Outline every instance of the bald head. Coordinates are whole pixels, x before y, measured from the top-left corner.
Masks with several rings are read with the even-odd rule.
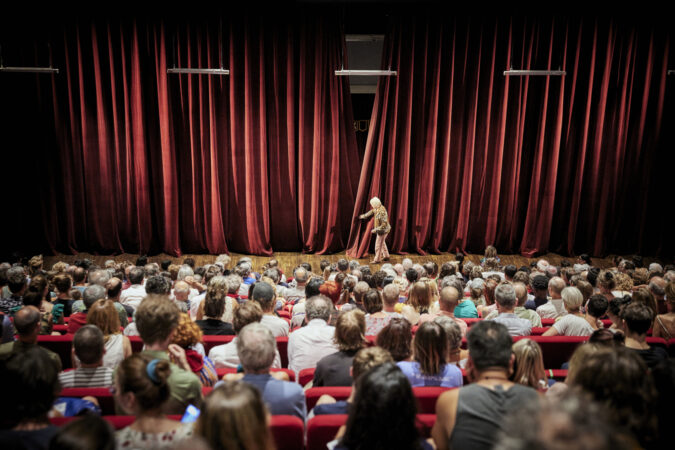
[[[451,286],[447,286],[442,289],[440,294],[439,305],[441,310],[446,312],[453,313],[455,309],[458,304],[459,298],[459,291],[455,287]]]
[[[517,300],[516,306],[524,306],[527,300],[527,296],[528,292],[525,284],[521,282],[514,282],[513,285]]]
[[[179,301],[186,301],[188,298],[190,290],[190,286],[184,281],[177,281],[174,286],[174,297]]]
[[[27,306],[17,311],[14,317],[14,325],[16,328],[18,333],[22,338],[35,336],[36,338],[39,332],[40,314],[39,309],[34,306]]]

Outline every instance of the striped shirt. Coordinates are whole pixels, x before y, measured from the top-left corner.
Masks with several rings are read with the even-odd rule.
[[[113,382],[113,369],[101,366],[94,368],[80,368],[60,373],[59,376],[59,380],[63,388],[86,388],[105,387],[112,386]]]

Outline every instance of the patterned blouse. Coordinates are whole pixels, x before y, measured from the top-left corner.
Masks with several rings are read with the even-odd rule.
[[[391,229],[391,225],[389,224],[387,211],[383,205],[379,207],[371,210],[366,213],[362,216],[364,219],[370,217],[374,215],[375,219],[374,229],[377,233],[377,231],[384,231],[383,235],[384,234],[389,233]]]

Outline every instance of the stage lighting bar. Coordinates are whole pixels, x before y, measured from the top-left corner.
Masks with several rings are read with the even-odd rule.
[[[194,74],[217,75],[229,75],[230,71],[227,69],[219,68],[221,69],[203,68],[169,68],[166,73],[189,74]]]
[[[59,68],[45,67],[8,67],[0,66],[0,72],[15,73],[44,73],[48,74],[53,73],[59,74]]]
[[[336,70],[335,73],[336,76],[397,76],[397,71],[387,70],[346,70],[342,69],[340,70]]]
[[[504,71],[504,76],[565,76],[567,71],[559,70],[517,70],[512,69]]]
[[[675,75],[675,70],[668,70],[667,73],[667,75]]]

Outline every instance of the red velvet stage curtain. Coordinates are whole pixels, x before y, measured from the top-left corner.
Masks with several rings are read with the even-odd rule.
[[[370,225],[358,221],[357,215],[367,210],[369,197],[378,196],[388,209],[393,228],[387,242],[393,252],[481,251],[492,243],[502,252],[519,252],[528,256],[551,250],[569,254],[591,252],[598,256],[610,251],[661,253],[673,247],[663,220],[655,220],[666,200],[667,173],[658,166],[667,159],[673,140],[668,124],[672,122],[672,88],[668,92],[666,74],[670,56],[669,33],[652,27],[588,20],[439,20],[432,13],[394,19],[385,44],[383,67],[398,70],[398,76],[380,79],[358,189],[348,249],[350,256],[363,256],[371,245]],[[504,77],[503,70],[508,69],[565,69],[565,77]]]
[[[161,251],[176,255],[187,252],[271,254],[273,250],[297,250],[321,253],[345,248],[358,180],[359,164],[347,80],[333,76],[344,44],[336,14],[293,13],[292,17],[243,15],[224,18],[222,28],[217,17],[200,22],[87,22],[65,25],[52,45],[54,64],[62,69],[60,74],[39,79],[36,83],[54,94],[36,102],[43,111],[47,102],[53,116],[53,142],[47,143],[51,167],[44,179],[45,196],[48,247],[69,253],[79,251],[156,253]],[[231,76],[182,75],[166,74],[167,67],[219,67],[221,59]]]

